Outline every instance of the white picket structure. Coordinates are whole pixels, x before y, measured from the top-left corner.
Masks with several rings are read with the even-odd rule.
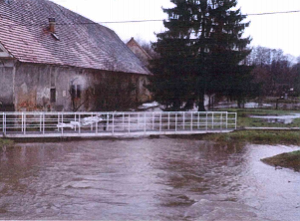
[[[151,135],[168,135],[195,134],[229,132],[235,130],[237,126],[237,114],[232,112],[79,112],[75,113],[59,112],[4,112],[0,114],[0,129],[4,137],[18,138],[77,137],[129,137]]]

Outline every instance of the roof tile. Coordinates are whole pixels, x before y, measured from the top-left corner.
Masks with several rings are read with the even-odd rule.
[[[0,1],[0,41],[7,50],[17,59],[22,62],[55,64],[95,69],[120,72],[143,74],[150,74],[150,72],[113,31],[99,24],[92,24],[92,21],[65,8],[47,0],[11,0],[9,5],[4,1]],[[48,30],[48,18],[54,17],[57,23],[55,29],[60,40],[55,39]]]

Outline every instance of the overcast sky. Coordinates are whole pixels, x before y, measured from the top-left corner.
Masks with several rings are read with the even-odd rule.
[[[173,7],[169,0],[51,0],[96,22],[125,21],[163,19],[168,18],[162,11],[161,7]],[[297,57],[300,56],[300,13],[292,13],[288,14],[284,14],[257,16],[249,16],[248,19],[251,20],[251,24],[245,34],[253,38],[252,45],[259,45],[271,48],[283,49],[285,53],[290,54]],[[147,41],[156,41],[154,33],[158,33],[164,30],[162,22],[147,22],[145,23],[138,23],[102,24],[112,29],[119,35],[122,40],[127,40],[133,37]],[[284,11],[300,10],[300,0],[238,0],[240,6],[244,14]]]

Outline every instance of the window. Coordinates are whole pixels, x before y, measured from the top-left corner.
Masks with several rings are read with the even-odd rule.
[[[77,98],[81,98],[81,85],[77,85]]]
[[[76,92],[75,85],[71,85],[70,88],[70,93],[72,98],[76,98]]]
[[[50,91],[50,102],[54,103],[55,101],[56,103],[56,89],[55,88],[51,88]]]
[[[82,90],[81,85],[71,85],[70,92],[73,99],[77,98],[81,98]]]

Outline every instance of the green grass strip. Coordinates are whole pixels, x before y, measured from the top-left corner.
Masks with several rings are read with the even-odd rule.
[[[273,157],[262,159],[262,163],[263,162],[269,165],[277,167],[282,167],[294,169],[296,171],[300,171],[300,151],[295,151],[293,152],[280,154]]]
[[[14,141],[7,139],[0,139],[0,148],[5,147],[12,147],[14,145]]]
[[[220,142],[243,142],[261,144],[275,144],[296,145],[300,145],[300,131],[260,131],[250,130],[248,131],[237,131],[232,133],[218,134],[213,134],[205,135],[203,139],[213,141]]]

